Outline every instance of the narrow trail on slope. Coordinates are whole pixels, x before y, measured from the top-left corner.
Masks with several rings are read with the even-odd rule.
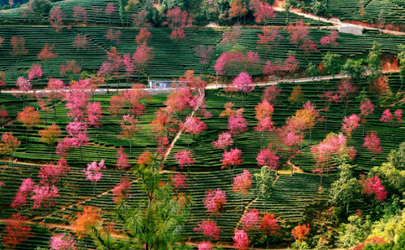
[[[236,233],[241,222],[243,217],[247,212],[249,208],[251,205],[252,204],[260,197],[256,196],[255,198],[246,205],[242,214],[239,220],[234,229],[234,233]],[[276,175],[276,177],[274,181],[273,180],[272,185],[273,187],[275,183],[278,179],[280,175]],[[254,248],[257,249],[259,248]]]
[[[291,162],[291,160],[288,160],[286,163],[290,165],[293,169],[294,172],[305,173],[300,167],[298,167]]]

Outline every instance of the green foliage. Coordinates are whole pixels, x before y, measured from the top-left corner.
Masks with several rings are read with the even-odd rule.
[[[393,250],[401,250],[405,249],[405,232],[402,232],[399,237],[397,242],[394,247]]]
[[[317,71],[317,66],[311,62],[308,65],[308,66],[306,70],[306,74],[311,77],[313,77],[319,74],[318,69]]]
[[[297,240],[297,241],[294,242],[291,246],[292,249],[297,250],[307,250],[312,249],[309,246],[307,242],[303,241],[301,242]]]
[[[346,206],[346,212],[349,212],[349,208],[350,202],[354,200],[359,194],[359,190],[357,178],[353,178],[352,169],[354,167],[348,164],[344,163],[337,167],[340,170],[339,179],[334,182],[331,187],[330,192],[330,197],[332,204],[343,207]]]
[[[367,217],[365,221],[362,221],[361,217],[360,217],[356,215],[355,215],[348,217],[349,223],[345,224],[342,224],[342,226],[339,232],[339,236],[338,243],[339,247],[346,248],[350,248],[355,246],[363,242],[371,232],[371,226],[372,224],[369,218]]]
[[[245,53],[249,50],[246,47],[241,45],[237,43],[238,44],[236,44],[232,47],[231,52],[236,53]]]
[[[50,1],[48,0],[30,0],[30,2],[28,3],[32,8],[33,11],[38,13],[39,15],[44,16],[42,15],[47,15],[52,7],[52,5]]]
[[[271,195],[272,189],[272,184],[274,180],[274,175],[272,175],[271,171],[267,166],[263,166],[260,173],[255,173],[254,176],[256,180],[256,187],[257,193],[259,197],[267,200]]]
[[[397,214],[390,216],[386,216],[381,219],[373,224],[371,234],[370,236],[375,236],[379,237],[384,238],[387,243],[395,243],[399,241],[400,239],[400,235],[402,235],[405,231],[405,210],[403,210],[398,214]]]
[[[175,249],[175,244],[183,229],[186,216],[187,215],[186,206],[188,202],[187,198],[183,195],[175,196],[172,187],[169,183],[165,184],[161,182],[161,176],[158,170],[160,164],[155,156],[151,165],[138,169],[137,174],[141,188],[144,192],[146,199],[136,204],[125,202],[119,204],[115,211],[118,221],[124,225],[124,228],[128,230],[125,238],[120,241],[115,241],[109,233],[100,233],[104,231],[102,227],[93,229],[92,235],[100,249],[136,249],[142,249],[144,244],[146,250],[157,249]]]
[[[317,2],[312,6],[312,10],[315,15],[320,16],[324,15],[325,14],[327,9],[326,8],[325,4],[321,2]]]
[[[353,80],[363,77],[366,72],[366,70],[364,66],[362,64],[362,60],[359,60],[355,61],[351,59],[348,59],[342,67],[341,72],[342,74],[346,74],[350,76]]]
[[[378,75],[379,75],[381,69],[380,65],[381,65],[380,57],[382,54],[382,48],[381,44],[380,44],[375,41],[374,40],[372,48],[370,50],[369,55],[367,60],[368,62],[368,68],[370,69],[371,73],[371,78],[373,79]]]
[[[122,26],[123,28],[124,26],[124,25],[126,18],[127,14],[126,13],[125,8],[128,4],[128,0],[118,0],[118,11]]]
[[[323,59],[323,63],[328,72],[334,76],[340,69],[341,67],[341,65],[340,61],[341,55],[331,53],[329,50],[324,56]]]

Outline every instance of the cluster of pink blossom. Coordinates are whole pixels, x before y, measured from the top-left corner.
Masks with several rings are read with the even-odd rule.
[[[101,179],[103,175],[101,171],[102,169],[106,169],[105,165],[104,164],[104,160],[101,160],[98,165],[96,161],[95,161],[89,164],[87,164],[87,169],[82,170],[82,172],[84,172],[86,176],[86,180],[90,180],[92,183],[96,183],[97,182]]]
[[[226,150],[227,147],[232,146],[234,141],[233,140],[231,137],[231,135],[229,132],[225,132],[218,135],[218,140],[212,142],[213,146],[218,149],[222,149]]]
[[[96,102],[92,103],[88,103],[87,108],[87,115],[86,122],[90,125],[88,126],[93,126],[97,128],[100,127],[100,123],[102,118],[102,110],[100,102]]]
[[[258,155],[256,159],[257,161],[259,166],[268,166],[270,170],[271,169],[277,169],[277,168],[279,164],[279,157],[274,154],[269,148],[264,148],[266,149],[261,150]]]
[[[244,230],[238,230],[233,238],[234,242],[235,242],[233,246],[237,249],[240,250],[247,250],[248,246],[249,246],[250,242],[249,238],[247,234]]]
[[[171,176],[171,182],[176,189],[178,189],[178,190],[187,188],[188,185],[187,184],[186,180],[187,180],[186,176],[180,173],[176,173],[176,174]]]
[[[39,78],[41,78],[43,74],[43,72],[40,65],[39,64],[35,64],[31,66],[28,76],[28,80],[31,80],[29,81]]]
[[[18,192],[17,193],[11,205],[11,207],[15,208],[19,208],[21,205],[26,204],[26,198],[32,194],[35,182],[30,178],[28,178],[23,180]]]
[[[325,36],[323,36],[320,40],[321,45],[324,46],[329,45],[334,47],[338,46],[338,43],[336,41],[337,38],[339,38],[339,32],[337,31],[332,31],[329,35]]]
[[[347,136],[347,137],[351,138],[353,131],[360,126],[360,118],[355,114],[353,114],[349,117],[345,117],[343,118],[342,129],[341,127],[343,134],[344,132]]]
[[[191,155],[193,151],[193,150],[182,150],[178,152],[174,155],[174,157],[177,161],[180,166],[180,167],[182,170],[185,165],[189,166],[195,163],[195,159],[194,158],[193,159]]]
[[[378,175],[376,175],[372,177],[365,180],[364,189],[363,193],[367,195],[375,195],[376,198],[381,202],[383,202],[387,197],[387,191],[385,191],[385,187],[381,184],[381,181]]]
[[[219,240],[220,238],[220,229],[219,229],[214,221],[210,221],[202,220],[202,223],[197,225],[199,227],[195,227],[193,231],[202,232],[203,235],[211,239],[212,240]]]
[[[219,214],[220,216],[220,211],[222,207],[226,202],[226,196],[225,191],[223,191],[218,188],[217,190],[212,190],[206,191],[206,195],[203,201],[208,212],[210,212],[212,214]]]
[[[59,192],[56,186],[42,185],[44,186],[39,185],[35,185],[34,189],[33,190],[34,195],[30,198],[34,201],[33,208],[36,209],[43,207],[47,207],[53,205],[54,199],[55,199],[59,196],[58,192]]]
[[[250,51],[249,50],[246,54],[242,53],[230,52],[224,52],[217,60],[215,66],[214,64],[214,68],[218,73],[220,75],[235,75],[241,72],[249,72],[253,69],[260,67],[260,59],[258,53]]]
[[[219,160],[223,163],[224,168],[225,167],[233,165],[235,168],[235,166],[243,164],[243,159],[241,159],[242,152],[240,149],[234,148],[236,149],[230,149],[230,151],[226,152],[223,153],[223,159]]]
[[[59,141],[57,146],[56,149],[56,153],[59,154],[66,155],[69,148],[81,148],[79,147],[88,145],[89,139],[87,136],[87,130],[88,126],[84,122],[80,122],[76,117],[75,121],[68,124],[66,127],[67,132],[70,137],[66,137],[62,140]]]
[[[124,178],[122,178],[120,183],[115,186],[112,191],[113,195],[113,201],[118,204],[119,203],[124,200],[125,200],[132,197],[131,196],[129,193],[130,188],[131,190],[131,183],[128,177]]]
[[[395,116],[395,120],[394,117],[390,111],[391,110],[387,109],[383,112],[382,118],[381,116],[380,121],[384,122],[385,123],[401,123],[403,121],[402,118],[402,110],[398,109],[394,112]]]
[[[247,126],[247,122],[245,118],[241,115],[231,115],[228,120],[228,130],[229,130],[231,135],[235,135],[242,134],[248,130]]]
[[[252,186],[252,181],[253,177],[248,170],[244,169],[244,171],[240,174],[233,178],[232,191],[234,192],[243,194],[243,195],[248,193],[248,188],[249,190]]]
[[[61,234],[55,235],[57,236],[52,236],[50,240],[50,244],[51,250],[75,250],[76,248],[75,246],[76,242],[73,236],[69,234],[59,233]]]
[[[250,92],[254,90],[254,85],[252,81],[251,76],[244,72],[242,72],[233,80],[232,84],[236,89],[244,93],[246,93]]]
[[[364,142],[363,147],[367,147],[368,151],[370,151],[370,153],[374,155],[375,154],[381,153],[383,149],[381,145],[380,147],[380,140],[377,136],[377,133],[373,131],[371,133],[367,134],[368,135],[364,138]]]
[[[212,244],[210,242],[204,241],[202,242],[198,245],[198,250],[212,250],[213,248]]]
[[[128,161],[127,155],[122,147],[119,147],[118,151],[117,152],[117,160],[116,167],[121,170],[124,170],[130,167],[130,165]]]
[[[246,232],[259,229],[262,218],[259,213],[259,211],[255,208],[242,216],[242,222],[241,220],[242,228],[245,232]]]

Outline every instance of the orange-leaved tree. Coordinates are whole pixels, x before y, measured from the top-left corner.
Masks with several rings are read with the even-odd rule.
[[[11,161],[13,161],[14,154],[20,144],[20,140],[19,142],[18,139],[13,136],[12,132],[8,132],[10,133],[4,133],[1,138],[0,145],[0,153],[4,154],[9,153],[11,154]],[[13,170],[13,165],[11,165],[12,167],[12,172]]]
[[[298,85],[294,87],[291,93],[291,95],[292,96],[288,97],[288,101],[289,100],[291,104],[296,104],[298,110],[298,105],[304,102],[304,93],[302,91],[302,87],[299,85]]]
[[[43,142],[50,146],[51,157],[51,161],[53,160],[52,156],[52,146],[58,142],[60,137],[62,133],[60,128],[59,127],[59,126],[54,123],[52,125],[42,130],[37,133],[41,136],[42,143]]]
[[[24,125],[27,129],[26,136],[26,144],[29,130],[31,130],[33,126],[35,126],[39,125],[42,121],[40,118],[40,115],[38,111],[35,111],[34,107],[30,106],[26,106],[28,107],[24,107],[23,111],[19,112],[18,111],[17,119],[18,121],[23,123],[23,127]]]
[[[83,212],[78,212],[76,216],[77,218],[75,222],[76,223],[72,225],[73,229],[72,232],[76,234],[79,239],[84,238],[85,236],[90,234],[92,230],[96,225],[99,222],[100,216],[99,214],[93,207],[89,206],[83,208]]]
[[[305,241],[307,239],[307,235],[308,237],[310,231],[309,224],[302,224],[302,226],[299,222],[299,225],[295,227],[292,231],[292,234],[295,240],[301,241]]]

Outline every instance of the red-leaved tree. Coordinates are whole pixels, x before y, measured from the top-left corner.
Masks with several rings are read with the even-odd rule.
[[[7,225],[3,233],[3,244],[9,249],[14,249],[20,244],[25,242],[29,238],[33,236],[33,234],[31,231],[31,227],[27,226],[25,222],[28,218],[26,217],[21,216],[20,212],[16,213],[18,214],[13,214],[11,218],[13,222],[9,225]]]

